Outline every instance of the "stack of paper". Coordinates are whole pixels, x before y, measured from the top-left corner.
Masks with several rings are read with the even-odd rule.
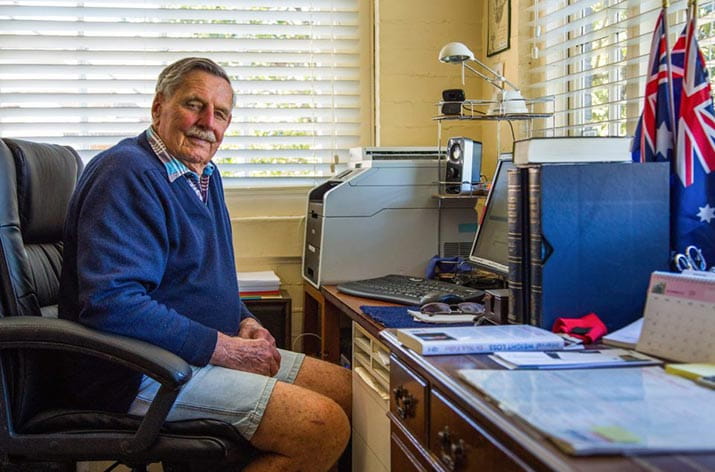
[[[241,298],[245,299],[266,298],[276,298],[280,297],[280,280],[276,274],[272,271],[259,271],[257,272],[238,272],[239,288]]]
[[[630,349],[635,349],[641,333],[643,324],[643,318],[639,318],[639,319],[620,329],[606,335],[602,338],[602,342],[605,344],[618,347]]]

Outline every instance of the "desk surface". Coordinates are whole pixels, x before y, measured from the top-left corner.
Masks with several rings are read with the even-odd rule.
[[[590,471],[696,471],[715,470],[715,453],[699,454],[644,455],[630,457],[614,456],[575,457],[564,454],[537,431],[517,419],[506,415],[487,400],[485,396],[457,377],[456,369],[492,369],[500,367],[484,355],[437,356],[423,357],[404,347],[397,340],[392,330],[383,330],[382,326],[360,312],[360,305],[393,305],[388,303],[342,294],[333,286],[325,286],[321,291],[327,301],[375,336],[379,336],[399,359],[427,379],[457,406],[465,412],[469,418],[491,434],[525,463],[537,470]]]

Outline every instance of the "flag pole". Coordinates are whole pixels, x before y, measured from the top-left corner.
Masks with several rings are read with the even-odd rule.
[[[668,108],[674,147],[673,152],[673,157],[677,148],[677,132],[676,134],[677,124],[675,121],[674,98],[672,69],[671,54],[668,35],[669,31],[668,22],[668,14],[669,0],[662,0],[663,18],[665,35],[666,63],[667,87],[669,101]],[[695,2],[697,0],[688,0],[691,2]]]

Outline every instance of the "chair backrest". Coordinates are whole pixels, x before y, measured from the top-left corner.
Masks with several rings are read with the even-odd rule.
[[[62,260],[62,240],[65,217],[69,201],[83,167],[81,159],[73,149],[67,146],[37,143],[13,139],[0,140],[0,316],[55,316]]]
[[[63,228],[68,204],[83,166],[78,154],[69,147],[10,139],[0,140],[0,316],[56,316],[61,269]],[[58,400],[56,381],[59,375],[52,352],[35,351],[24,353],[9,351],[2,353],[2,368],[12,407],[12,414],[16,424],[22,424],[40,410],[53,406]]]

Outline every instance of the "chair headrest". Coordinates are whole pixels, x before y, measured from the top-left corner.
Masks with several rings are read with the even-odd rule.
[[[3,140],[12,153],[15,165],[19,219],[25,243],[38,243],[58,241],[62,239],[63,226],[68,205],[83,165],[79,155],[71,147],[4,138]]]

